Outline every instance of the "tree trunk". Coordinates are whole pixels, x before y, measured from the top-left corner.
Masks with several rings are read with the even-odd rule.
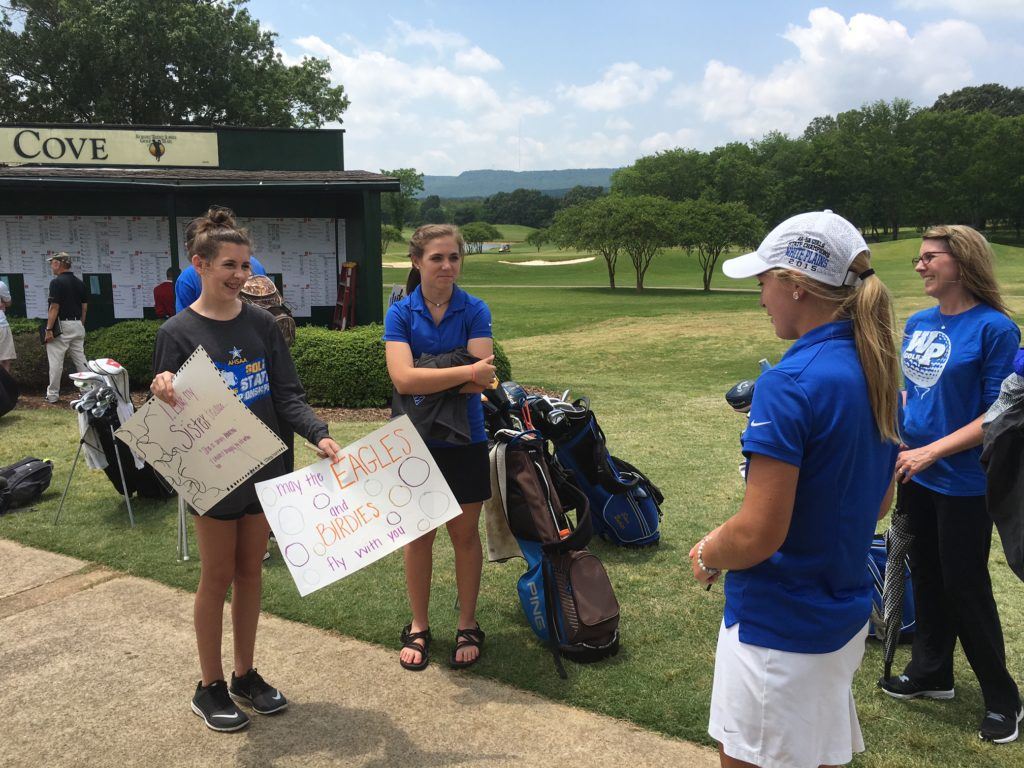
[[[608,273],[609,283],[610,288],[614,290],[616,288],[615,281],[615,268],[614,261],[606,256],[605,259]]]

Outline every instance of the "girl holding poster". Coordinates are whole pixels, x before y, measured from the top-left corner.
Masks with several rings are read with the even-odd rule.
[[[202,345],[238,398],[277,435],[283,435],[277,414],[318,448],[322,456],[336,458],[339,447],[329,436],[327,427],[308,406],[287,345],[272,316],[264,310],[241,302],[237,295],[251,273],[251,243],[247,233],[236,226],[231,210],[213,209],[191,222],[186,231],[188,253],[203,285],[199,299],[166,322],[157,333],[153,370],[159,371],[151,385],[152,394],[170,404],[174,404],[173,373]],[[270,530],[255,492],[255,483],[287,473],[281,456],[276,458],[242,483],[204,515],[194,517],[202,566],[193,612],[202,677],[190,706],[213,731],[236,731],[249,724],[249,717],[234,704],[238,700],[260,714],[280,712],[288,702],[278,690],[264,681],[254,667],[254,647],[261,601],[262,560]],[[229,587],[233,588],[231,606],[234,643],[234,666],[229,687],[224,678],[221,657],[224,600]]]
[[[450,665],[458,669],[476,663],[485,637],[475,617],[482,567],[482,549],[478,526],[482,502],[490,497],[489,463],[480,394],[494,377],[491,313],[485,303],[456,286],[465,253],[465,244],[458,228],[452,225],[425,225],[416,230],[410,242],[411,267],[405,298],[390,307],[385,320],[386,363],[397,394],[414,396],[412,402],[428,407],[428,396],[452,392],[455,408],[465,408],[466,439],[458,443],[435,439],[421,430],[421,435],[463,511],[446,525],[453,544],[460,611]],[[404,547],[406,581],[413,621],[402,630],[400,664],[416,672],[428,666],[431,637],[428,620],[434,529]],[[424,355],[439,356],[465,349],[475,362],[447,367],[417,367],[416,362]],[[424,428],[423,420],[409,414],[418,430]]]

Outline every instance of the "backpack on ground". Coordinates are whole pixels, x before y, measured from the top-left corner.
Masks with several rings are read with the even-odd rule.
[[[517,589],[523,611],[533,631],[551,649],[559,675],[566,678],[561,656],[580,663],[593,662],[617,654],[619,647],[619,606],[609,579],[601,561],[586,548],[592,534],[590,510],[586,496],[555,469],[545,439],[535,431],[520,432],[504,429],[496,434],[491,459],[495,466],[498,496],[510,529],[527,563],[527,571],[519,578]],[[575,524],[567,513],[575,509]]]
[[[593,515],[593,532],[612,544],[629,547],[643,547],[658,544],[664,495],[642,472],[628,462],[609,453],[604,435],[585,397],[572,402],[550,397],[528,396],[527,401],[531,424],[555,444],[555,458],[587,496]]]
[[[869,552],[867,566],[872,578],[872,606],[869,635],[883,642],[885,634],[883,591],[888,553],[884,534],[875,534]],[[904,562],[904,588],[902,617],[899,642],[903,643],[912,640],[916,627],[916,619],[914,597],[909,564]]]
[[[9,508],[14,508],[26,506],[36,501],[49,486],[52,479],[53,466],[51,461],[28,457],[11,465],[0,467],[0,476],[6,481],[7,487],[5,495],[9,495]]]
[[[276,323],[289,347],[293,346],[296,336],[296,325],[291,308],[286,304],[281,293],[274,282],[269,277],[262,275],[253,275],[248,278],[239,295],[240,299],[245,302],[265,309],[273,315]]]

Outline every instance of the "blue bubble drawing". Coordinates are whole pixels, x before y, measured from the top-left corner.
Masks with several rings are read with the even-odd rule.
[[[422,512],[429,518],[435,520],[443,517],[447,512],[451,505],[451,501],[448,494],[440,491],[428,491],[421,495],[419,501],[419,505]]]
[[[363,490],[369,496],[373,497],[379,495],[383,488],[382,484],[378,479],[371,478],[364,483]]]
[[[285,507],[278,512],[278,526],[283,534],[295,535],[301,532],[304,527],[304,522],[302,514],[296,507]]]

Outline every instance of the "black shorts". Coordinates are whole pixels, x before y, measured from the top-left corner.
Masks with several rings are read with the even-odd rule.
[[[248,515],[255,515],[265,513],[259,502],[255,502],[233,512],[229,512],[222,514],[215,514],[207,513],[204,517],[212,519],[230,521],[238,520]],[[190,506],[188,508],[192,515],[196,516],[200,516],[198,512]]]
[[[489,458],[487,444],[482,442],[463,446],[441,447],[428,447],[445,480],[460,504],[483,502],[491,497]]]

